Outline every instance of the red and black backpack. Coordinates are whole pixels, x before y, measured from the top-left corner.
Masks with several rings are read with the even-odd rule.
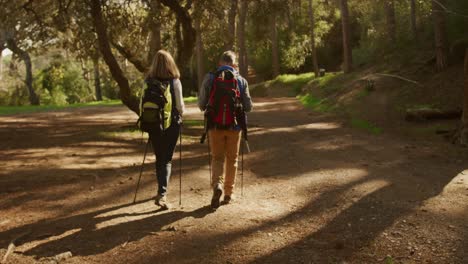
[[[232,128],[238,125],[237,114],[241,108],[241,98],[237,74],[227,69],[223,69],[214,73],[212,77],[212,84],[210,92],[207,110],[208,110],[208,115],[210,126],[215,128],[228,129]]]

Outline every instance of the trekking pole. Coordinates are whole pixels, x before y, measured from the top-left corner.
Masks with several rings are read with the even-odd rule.
[[[140,182],[142,175],[143,170],[146,157],[149,144],[150,144],[150,139],[148,136],[148,140],[146,145],[143,159],[142,164],[140,170],[139,176],[136,188],[134,196],[133,204],[135,204],[137,196],[137,193],[139,188]]]
[[[244,182],[244,144],[242,144],[242,139],[241,142],[241,196],[243,196]]]
[[[182,127],[183,127],[181,122],[179,132],[179,206],[181,206],[182,202]]]
[[[211,152],[210,143],[210,139],[209,134],[207,140],[208,149],[209,161],[208,159],[209,163],[209,174],[210,182],[210,186],[212,186],[212,176],[211,159]]]

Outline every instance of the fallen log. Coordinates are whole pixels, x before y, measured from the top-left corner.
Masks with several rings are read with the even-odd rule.
[[[456,109],[458,110],[450,110],[428,109],[407,109],[405,115],[405,120],[408,121],[426,121],[430,120],[451,119],[456,119],[460,118],[462,114],[462,110]]]
[[[0,263],[2,264],[6,263],[7,259],[11,253],[13,253],[16,246],[19,242],[18,241],[22,238],[30,234],[32,232],[29,230],[24,232],[19,234],[19,235],[12,239],[8,246],[7,251],[4,256],[1,262]]]

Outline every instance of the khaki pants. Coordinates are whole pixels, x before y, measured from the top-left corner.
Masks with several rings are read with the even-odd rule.
[[[241,138],[241,131],[215,129],[211,129],[208,134],[212,158],[212,176],[211,174],[214,189],[219,183],[222,187],[224,183],[224,191],[225,195],[232,195],[234,187],[238,164],[238,157]],[[222,172],[225,168],[225,173]]]

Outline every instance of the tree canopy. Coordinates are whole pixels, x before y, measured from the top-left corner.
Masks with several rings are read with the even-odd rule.
[[[102,0],[70,1],[54,0],[23,0],[19,1],[2,1],[0,36],[1,50],[8,48],[14,53],[10,63],[9,77],[2,80],[3,92],[0,96],[3,104],[17,104],[18,100],[10,100],[16,86],[26,86],[30,103],[38,105],[40,97],[45,99],[56,96],[40,79],[51,73],[50,69],[60,60],[62,65],[77,65],[72,67],[62,67],[65,72],[74,69],[83,84],[79,91],[59,91],[68,102],[100,98],[100,85],[105,98],[119,96],[130,109],[136,111],[137,97],[143,76],[155,52],[161,48],[173,53],[181,70],[185,94],[195,93],[203,73],[216,66],[219,54],[226,49],[232,49],[239,53],[239,70],[253,82],[269,79],[280,74],[313,71],[318,75],[318,69],[350,72],[353,68],[374,62],[386,54],[403,49],[419,48],[432,52],[437,59],[436,68],[442,70],[455,59],[455,45],[466,40],[466,31],[468,27],[468,2],[460,0],[417,1],[413,0],[373,1],[369,0],[289,0],[285,1],[271,0],[254,1],[238,0],[225,1],[211,0],[207,1],[133,0],[118,1]],[[37,62],[35,58],[56,53],[55,59]],[[94,82],[96,95],[90,97],[92,80],[98,78],[102,81]]]

